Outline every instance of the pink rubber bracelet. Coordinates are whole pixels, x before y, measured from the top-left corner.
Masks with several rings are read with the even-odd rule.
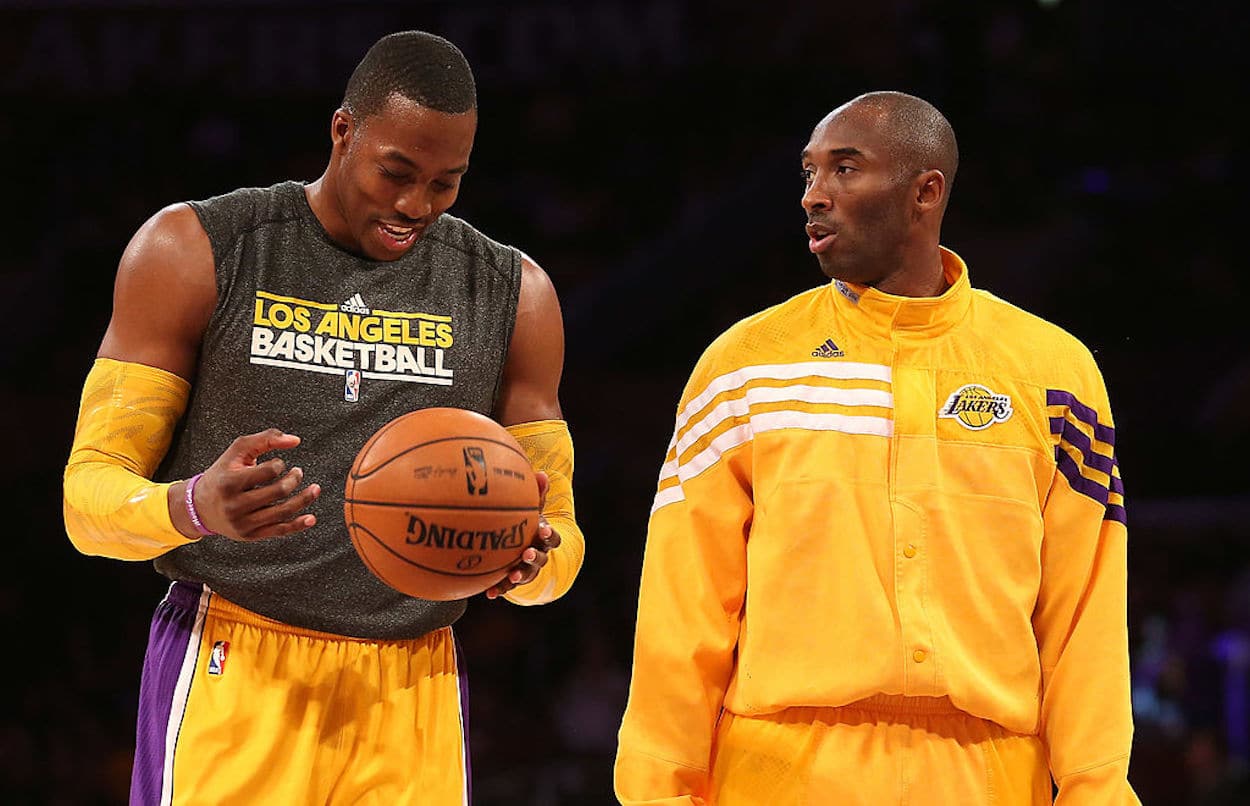
[[[215,534],[205,528],[201,520],[195,507],[194,498],[194,489],[197,483],[204,474],[201,472],[190,478],[186,483],[184,499],[187,513],[196,530],[203,536],[209,536]]]

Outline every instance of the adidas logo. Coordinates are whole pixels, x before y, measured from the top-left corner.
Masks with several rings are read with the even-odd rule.
[[[347,300],[340,304],[340,311],[363,314],[368,314],[372,312],[365,304],[360,294],[357,293]]]
[[[832,339],[827,339],[812,352],[811,355],[818,358],[833,358],[842,357],[846,354],[834,343]]]

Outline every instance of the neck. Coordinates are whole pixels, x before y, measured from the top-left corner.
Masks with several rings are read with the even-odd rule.
[[[332,183],[328,178],[329,168],[320,177],[305,186],[305,194],[311,209],[325,231],[336,242],[349,248],[351,240],[346,231],[346,224],[340,212],[334,195]]]
[[[326,173],[324,171],[321,176],[305,185],[305,194],[310,206],[318,218],[322,220],[324,225],[326,219],[327,201]]]
[[[897,265],[901,268],[872,285],[878,290],[891,295],[910,297],[933,297],[941,295],[948,288],[940,250],[936,241],[914,247],[903,246]]]

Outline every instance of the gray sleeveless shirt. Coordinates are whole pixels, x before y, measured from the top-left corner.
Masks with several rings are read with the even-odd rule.
[[[374,431],[396,416],[424,407],[452,406],[490,415],[496,402],[514,324],[520,285],[520,252],[486,237],[461,220],[444,213],[402,259],[379,263],[348,253],[332,242],[309,206],[301,182],[284,182],[268,188],[247,188],[191,204],[208,235],[215,261],[218,300],[204,336],[188,409],[157,478],[164,480],[186,478],[207,468],[239,436],[274,426],[303,438],[299,447],[280,454],[289,466],[302,466],[306,481],[321,484],[322,493],[311,509],[317,525],[296,535],[244,543],[212,535],[156,558],[155,568],[170,579],[204,583],[230,601],[293,626],[365,638],[410,639],[454,622],[465,610],[466,602],[430,602],[401,595],[376,579],[356,556],[343,520],[345,479],[356,453]]]

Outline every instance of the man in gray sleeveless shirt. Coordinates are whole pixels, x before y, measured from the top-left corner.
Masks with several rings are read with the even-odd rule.
[[[331,154],[323,175],[308,184],[290,181],[162,208],[138,230],[119,261],[111,320],[86,380],[63,488],[66,533],[82,553],[130,560],[149,559],[172,583],[153,620],[143,672],[131,804],[317,803],[458,804],[469,802],[463,672],[451,626],[465,610],[465,601],[435,602],[404,596],[376,579],[356,556],[341,515],[345,482],[354,454],[373,432],[400,414],[427,407],[461,407],[493,417],[519,439],[546,493],[539,535],[509,574],[486,594],[526,605],[548,602],[568,591],[581,565],[585,545],[572,508],[572,443],[557,400],[565,346],[559,303],[547,274],[518,249],[497,243],[448,213],[468,165],[477,122],[476,90],[470,66],[452,42],[410,30],[379,39],[357,66],[331,122]]]

